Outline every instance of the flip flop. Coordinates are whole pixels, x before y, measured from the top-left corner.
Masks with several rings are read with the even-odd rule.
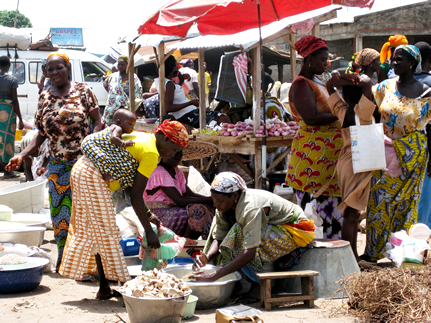
[[[16,171],[11,175],[5,175],[4,174],[3,179],[8,179],[21,177],[20,176]]]
[[[116,298],[120,298],[122,297],[121,293],[118,292],[118,291],[111,289],[111,291],[109,295],[105,297],[96,297],[97,300],[108,300],[115,297]]]

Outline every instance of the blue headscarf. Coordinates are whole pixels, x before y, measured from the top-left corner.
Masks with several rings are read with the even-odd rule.
[[[419,74],[422,72],[421,61],[422,61],[420,52],[418,48],[416,46],[412,45],[400,45],[394,50],[402,49],[404,50],[412,56],[414,57],[418,64],[414,72],[415,74]]]

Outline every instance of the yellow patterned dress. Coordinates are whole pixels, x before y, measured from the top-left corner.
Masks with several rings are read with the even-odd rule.
[[[397,177],[390,177],[382,171],[375,171],[371,181],[371,190],[367,213],[367,243],[365,254],[371,257],[371,261],[376,261],[384,257],[385,246],[391,233],[408,228],[417,222],[417,210],[428,160],[427,138],[423,130],[431,119],[430,98],[409,98],[402,95],[398,92],[396,85],[398,78],[385,80],[374,88],[375,101],[380,111],[385,134],[393,140],[393,144],[398,157],[402,171],[401,175]]]
[[[338,185],[336,176],[332,179],[340,152],[343,146],[341,127],[338,121],[328,125],[316,126],[307,125],[301,118],[291,100],[289,101],[293,117],[301,126],[296,135],[292,143],[292,151],[286,179],[286,183],[296,190],[298,203],[304,209],[306,203],[313,201],[317,212],[323,220],[324,238],[335,239],[341,239],[341,228],[343,219],[341,210],[337,208],[341,201],[341,193]],[[332,113],[327,102],[329,95],[323,82],[319,83],[310,80],[299,75],[295,80],[302,79],[306,80],[315,93],[316,101],[317,111]],[[324,185],[331,180],[331,182],[327,189],[317,198],[313,200],[313,195]]]

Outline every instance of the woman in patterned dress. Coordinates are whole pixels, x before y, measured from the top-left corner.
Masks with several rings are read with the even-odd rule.
[[[197,256],[194,265],[195,269],[205,266],[209,261],[222,268],[210,274],[195,274],[196,282],[214,281],[224,276],[241,269],[244,274],[252,281],[252,288],[245,298],[259,300],[259,279],[255,276],[255,272],[273,271],[274,261],[290,253],[299,248],[308,246],[314,237],[314,223],[308,220],[299,206],[274,194],[267,191],[255,189],[248,189],[244,180],[234,172],[222,172],[215,177],[211,186],[211,195],[217,210],[210,234],[202,254]],[[297,227],[307,232],[303,239],[292,233]]]
[[[367,212],[367,244],[364,255],[360,257],[367,261],[376,261],[384,257],[385,247],[391,233],[409,228],[417,222],[418,212],[418,204],[421,194],[424,176],[430,176],[430,167],[428,155],[428,149],[431,143],[431,127],[428,123],[431,119],[430,101],[431,89],[425,84],[421,83],[414,78],[414,73],[421,73],[421,56],[419,51],[414,45],[401,45],[396,48],[392,61],[394,71],[398,76],[393,79],[387,79],[374,88],[374,96],[380,112],[385,134],[393,140],[393,145],[399,160],[402,172],[401,176],[391,177],[381,171],[375,171],[371,180],[371,192]],[[427,136],[424,131],[425,127]]]
[[[108,123],[112,122],[113,114],[121,107],[126,107],[130,110],[129,101],[130,94],[129,91],[129,77],[127,73],[128,57],[123,55],[118,58],[118,72],[110,74],[103,84],[108,93],[107,104],[102,119],[103,122]],[[134,93],[136,106],[138,107],[142,101],[142,85],[137,75],[134,73]]]
[[[327,91],[325,82],[316,76],[322,74],[327,68],[329,51],[325,41],[313,36],[307,36],[300,39],[295,45],[299,54],[304,57],[303,65],[299,74],[292,84],[289,96],[289,102],[294,119],[301,125],[292,143],[292,151],[286,179],[286,183],[295,189],[298,203],[304,209],[307,203],[313,203],[316,211],[323,220],[324,238],[333,239],[340,239],[343,218],[341,210],[337,208],[341,201],[341,195],[336,176],[333,176],[339,155],[343,145],[340,124],[337,117],[333,115],[327,102],[329,95]],[[318,197],[314,199],[314,194],[329,181],[331,181],[326,190]]]
[[[73,166],[81,154],[81,143],[84,138],[91,133],[90,123],[93,122],[93,133],[101,130],[99,108],[96,97],[89,86],[85,83],[71,82],[70,77],[70,63],[67,54],[54,52],[47,56],[47,75],[52,82],[52,87],[48,90],[42,91],[39,97],[38,108],[35,114],[35,124],[38,132],[29,145],[16,157],[12,158],[6,167],[13,170],[19,168],[24,158],[28,157],[37,150],[48,137],[50,159],[48,165],[48,174],[49,196],[54,235],[58,249],[58,257],[56,267],[57,272],[62,259],[64,246],[67,238],[71,213],[72,199],[70,184],[70,173]]]

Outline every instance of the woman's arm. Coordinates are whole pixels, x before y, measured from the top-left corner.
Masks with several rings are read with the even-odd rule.
[[[43,136],[38,132],[33,138],[27,147],[15,157],[11,158],[9,162],[5,167],[7,171],[13,171],[17,169],[21,166],[23,159],[24,159],[37,151],[44,141],[45,141],[46,137]]]
[[[193,100],[180,104],[173,104],[175,88],[175,84],[172,82],[168,82],[166,85],[165,102],[165,106],[166,112],[173,112],[178,111],[192,105],[198,106],[199,104],[199,100]]]
[[[21,131],[24,127],[24,125],[21,114],[20,109],[17,93],[17,89],[15,88],[13,89],[12,90],[12,102],[14,109],[15,112],[19,119],[19,122],[18,127]]]
[[[93,133],[97,133],[97,132],[101,131],[101,122],[100,113],[100,109],[96,108],[98,109],[94,109],[89,113],[90,117],[93,121]]]
[[[157,234],[153,231],[147,213],[148,209],[145,204],[143,198],[143,194],[147,184],[148,178],[141,174],[142,173],[137,172],[134,181],[133,185],[130,190],[130,194],[132,206],[135,212],[144,228],[146,235],[148,246],[151,248],[160,248],[160,243]]]
[[[206,255],[202,252],[198,255],[196,257],[193,266],[193,271],[197,271],[202,267],[206,266],[207,263],[211,261],[217,256],[219,255],[219,248],[222,242],[218,240],[214,240],[211,245]]]
[[[208,204],[212,204],[212,198],[199,196],[200,197],[181,195],[177,188],[173,187],[161,187],[162,191],[171,199],[174,201],[175,205],[176,205],[180,207],[184,207],[190,204],[199,203]]]
[[[332,123],[339,119],[331,113],[323,112],[318,112],[316,105],[316,97],[312,89],[307,82],[303,79],[299,79],[293,83],[290,94],[290,98],[294,105],[298,113],[301,117],[304,122],[308,125],[324,125]]]

